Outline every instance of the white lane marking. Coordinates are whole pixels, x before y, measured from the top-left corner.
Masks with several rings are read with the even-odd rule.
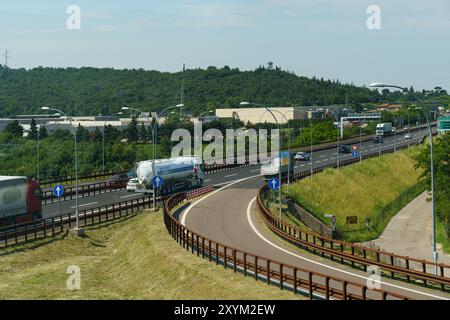
[[[212,180],[211,179],[208,179],[204,180],[204,182],[208,182]]]
[[[232,174],[230,175],[223,176],[226,178],[236,176],[239,174]]]
[[[256,228],[251,218],[251,208],[257,197],[254,197],[250,202],[247,208],[247,219],[253,231],[263,240],[269,244],[277,249],[295,257],[326,268],[349,275],[355,277],[367,280],[374,281],[373,279],[366,277],[344,270],[327,265],[304,257],[297,254],[291,252],[273,243],[263,236]],[[445,300],[450,300],[446,298],[434,295],[400,286],[388,283],[381,281],[376,281],[381,284],[408,291],[427,296],[438,299]]]
[[[255,172],[260,171],[260,169],[257,169],[253,170],[248,171],[250,172]]]
[[[192,204],[185,210],[181,213],[181,217],[179,218],[180,222],[184,227],[185,225],[186,218],[190,210],[199,203],[204,200],[211,196],[228,187],[235,184],[243,181],[246,180],[261,176],[262,175],[256,175],[248,177],[229,182],[230,183],[208,194],[202,198],[201,198]],[[216,184],[219,185],[221,184]]]
[[[93,203],[79,204],[78,207],[80,207],[87,206],[99,203],[97,202],[91,202]],[[76,208],[76,206],[72,206],[71,209]]]
[[[134,196],[143,195],[139,193],[140,194],[132,194],[119,197],[121,198],[126,198]]]
[[[318,156],[321,158],[328,156],[326,155],[321,155],[323,156]]]

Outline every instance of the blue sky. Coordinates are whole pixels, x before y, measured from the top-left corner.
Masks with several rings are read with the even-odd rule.
[[[91,0],[16,0],[3,3],[0,9],[0,50],[8,49],[12,58],[9,62],[11,68],[45,66],[66,67],[92,66],[99,67],[155,69],[162,71],[179,71],[185,62],[188,68],[227,65],[245,70],[252,69],[271,60],[284,69],[309,77],[315,76],[363,85],[372,82],[387,82],[404,86],[412,85],[417,89],[430,89],[440,85],[450,91],[450,0],[271,0],[211,1]],[[78,5],[81,10],[81,30],[68,30],[66,26],[68,5]],[[369,16],[366,12],[368,5],[378,5],[381,10],[381,30],[369,30],[365,23]]]

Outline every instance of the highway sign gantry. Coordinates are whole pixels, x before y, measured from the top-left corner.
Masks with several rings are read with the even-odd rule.
[[[64,193],[64,189],[62,185],[55,185],[53,189],[53,193],[55,197],[60,198]]]
[[[276,190],[280,188],[280,181],[275,177],[274,177],[268,180],[268,187],[272,190]]]

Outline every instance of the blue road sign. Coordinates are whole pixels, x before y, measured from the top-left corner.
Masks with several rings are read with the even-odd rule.
[[[359,155],[357,151],[352,151],[352,157],[358,157]]]
[[[289,151],[281,151],[280,154],[280,158],[289,158]]]
[[[60,197],[64,194],[64,190],[63,186],[59,185],[55,185],[57,186],[54,186],[53,191],[54,196],[59,198]]]
[[[159,188],[164,184],[164,179],[160,176],[154,176],[152,179],[152,183],[154,187]]]
[[[274,177],[272,178],[268,181],[268,185],[270,189],[274,190],[279,189],[280,185],[280,183],[278,179]]]

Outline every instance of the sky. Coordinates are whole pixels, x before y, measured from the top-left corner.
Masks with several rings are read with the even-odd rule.
[[[31,68],[40,66],[63,67],[90,67],[135,68],[173,72],[181,70],[185,62],[187,68],[206,68],[211,65],[219,67],[226,65],[244,70],[252,70],[271,61],[276,65],[302,76],[338,79],[342,82],[364,85],[374,82],[383,82],[418,89],[432,89],[438,85],[450,91],[450,1],[446,0],[228,0],[167,0],[163,1],[143,0],[20,0],[3,2],[0,8],[0,53],[8,49],[10,57],[8,63],[11,68]],[[71,15],[67,10],[73,4],[80,9],[80,29],[69,29],[66,24]],[[374,5],[379,8],[379,17],[369,10]],[[379,29],[368,28],[367,19]],[[4,56],[0,56],[0,63],[4,64]]]

